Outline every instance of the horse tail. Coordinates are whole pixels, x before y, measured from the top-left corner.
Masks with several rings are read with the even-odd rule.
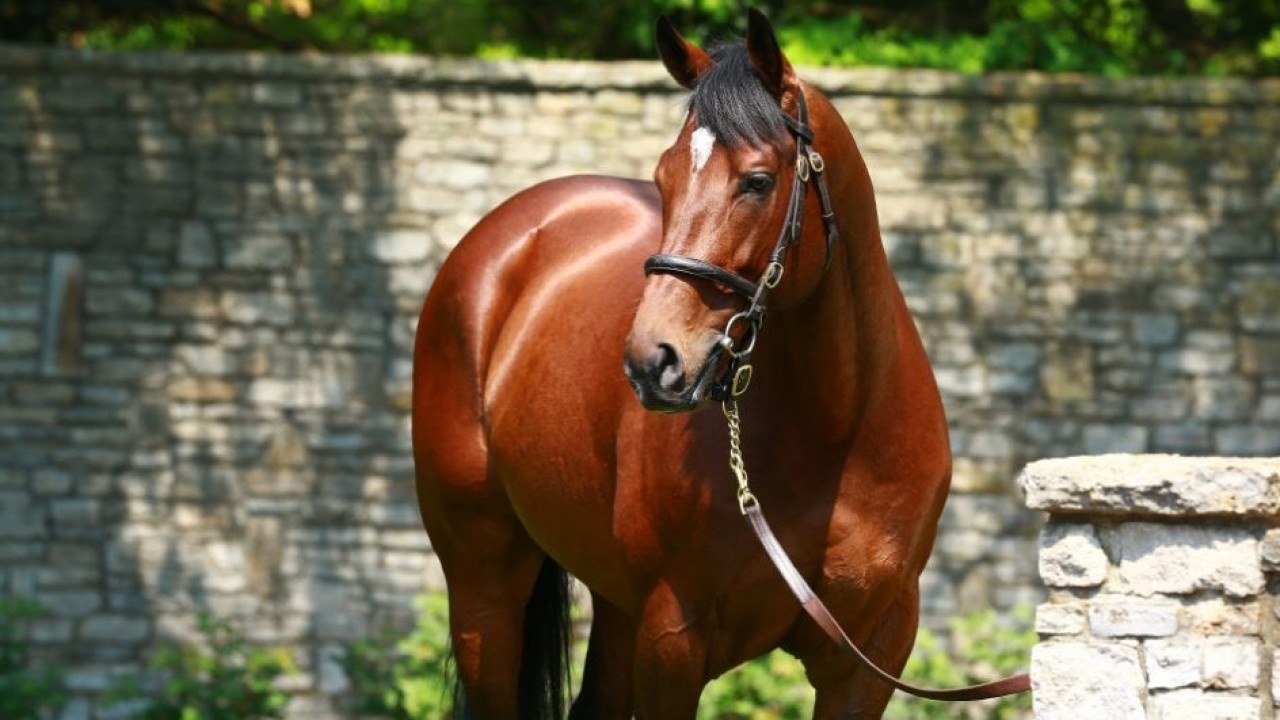
[[[569,613],[571,601],[569,576],[560,565],[549,557],[544,560],[531,597],[525,609],[524,636],[518,695],[522,720],[560,720],[565,717],[567,692],[569,688],[571,623]]]

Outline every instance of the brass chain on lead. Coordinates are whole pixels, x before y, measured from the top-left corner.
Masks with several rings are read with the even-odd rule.
[[[737,404],[735,400],[730,399],[722,402],[722,409],[727,421],[729,433],[729,466],[737,481],[738,486],[737,495],[740,512],[745,516],[749,510],[758,506],[758,501],[750,489],[748,476],[741,448],[741,428]]]

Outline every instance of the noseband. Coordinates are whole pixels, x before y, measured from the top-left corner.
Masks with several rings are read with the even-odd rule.
[[[759,280],[754,282],[734,272],[701,259],[671,254],[654,254],[644,264],[645,274],[671,274],[711,281],[727,287],[748,300],[748,307],[730,318],[723,332],[717,350],[707,362],[715,363],[721,350],[729,354],[730,361],[725,373],[714,383],[711,398],[721,402],[745,393],[753,373],[748,361],[765,314],[767,294],[778,284],[783,276],[787,251],[800,236],[808,184],[811,179],[817,188],[826,234],[826,255],[823,272],[830,264],[838,231],[823,173],[825,166],[823,158],[813,147],[814,134],[808,123],[807,103],[802,92],[797,97],[797,117],[783,115],[784,122],[795,138],[797,151],[791,195],[781,231],[770,256],[770,260]],[[745,325],[736,341],[733,334],[739,324]]]

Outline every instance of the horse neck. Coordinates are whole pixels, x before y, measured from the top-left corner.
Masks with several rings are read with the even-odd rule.
[[[811,102],[827,122],[815,123],[819,150],[826,160],[826,178],[840,234],[830,265],[809,298],[798,306],[771,319],[765,333],[776,332],[786,359],[786,382],[796,401],[792,407],[811,416],[805,424],[830,442],[849,438],[856,432],[866,408],[897,350],[895,298],[898,294],[882,245],[868,170],[845,123],[824,99],[818,98]],[[804,236],[800,242],[811,248],[822,248],[825,243],[823,224],[811,213],[806,218]]]

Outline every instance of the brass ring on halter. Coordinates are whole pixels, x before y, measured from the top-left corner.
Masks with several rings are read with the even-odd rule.
[[[745,312],[739,312],[730,318],[723,331],[719,344],[731,357],[738,358],[748,355],[753,351],[757,335],[755,320]],[[744,336],[747,340],[746,347],[740,350],[734,347],[735,343],[732,334],[735,324],[740,321],[745,321],[749,323],[747,332]]]
[[[748,511],[757,508],[759,504],[758,500],[754,495],[749,488],[744,487],[739,489],[738,496],[738,501],[741,514],[746,515]]]
[[[808,182],[810,171],[810,166],[808,161],[803,154],[797,155],[796,170],[797,176],[801,182]]]

